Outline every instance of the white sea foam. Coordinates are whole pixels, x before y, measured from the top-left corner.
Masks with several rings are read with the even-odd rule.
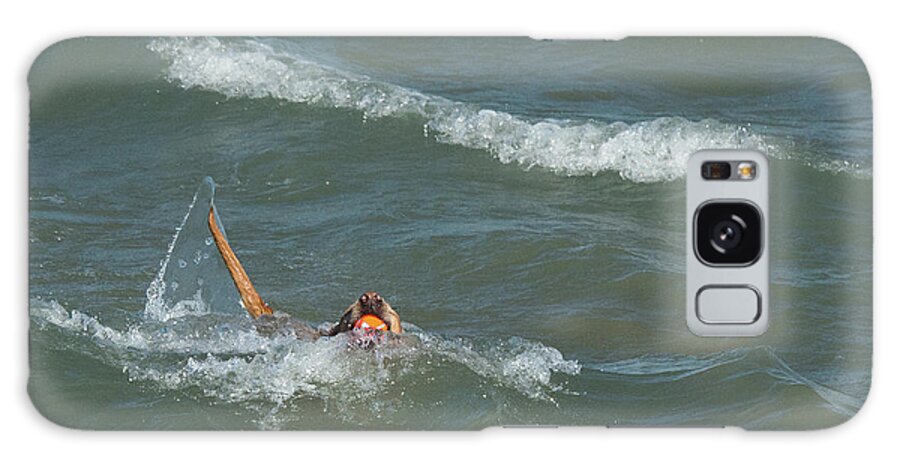
[[[270,337],[260,335],[249,321],[241,317],[231,323],[213,314],[192,319],[193,323],[171,320],[162,324],[150,320],[121,329],[105,325],[99,319],[76,310],[69,311],[55,300],[33,299],[29,309],[38,329],[55,326],[69,336],[81,337],[96,344],[104,353],[98,359],[122,370],[129,380],[165,390],[184,392],[199,391],[203,396],[230,403],[250,404],[262,401],[272,404],[276,413],[286,402],[298,398],[318,398],[339,417],[356,422],[359,413],[390,404],[392,395],[401,402],[406,388],[435,377],[435,370],[462,367],[482,379],[514,391],[533,400],[557,403],[558,395],[566,394],[566,378],[579,375],[584,367],[577,361],[565,359],[557,349],[519,337],[476,341],[427,333],[410,324],[407,343],[368,350],[348,349],[348,341],[343,335],[305,343],[287,335]],[[806,378],[787,365],[770,347],[738,348],[703,356],[675,355],[652,355],[619,361],[587,364],[587,369],[641,383],[670,383],[682,381],[742,361],[742,375],[757,373],[770,376],[782,384],[807,386],[835,412],[850,417],[862,406],[862,400]],[[277,428],[278,417],[265,417],[259,424]],[[470,384],[463,388],[479,388]]]
[[[478,375],[495,380],[501,384],[515,389],[533,399],[554,400],[548,392],[561,390],[562,385],[551,382],[551,375],[558,372],[569,375],[578,375],[581,371],[581,366],[577,361],[565,359],[557,349],[518,337],[513,337],[506,340],[497,341],[484,347],[477,347],[470,341],[462,338],[448,339],[426,333],[418,333],[420,337],[430,349],[466,366]]]
[[[69,311],[55,300],[33,299],[30,312],[40,327],[55,326],[70,335],[93,341],[104,350],[103,360],[124,371],[131,381],[149,383],[166,390],[199,389],[204,395],[228,402],[260,400],[276,403],[299,397],[319,398],[349,414],[358,401],[384,394],[405,376],[425,376],[434,366],[431,360],[466,368],[478,376],[514,390],[528,398],[552,402],[563,386],[553,374],[578,375],[581,368],[577,361],[566,360],[558,350],[540,343],[519,338],[488,341],[477,344],[465,339],[451,339],[425,332],[410,324],[405,343],[368,350],[349,349],[346,336],[326,337],[313,342],[300,341],[289,335],[261,336],[250,321],[238,315],[228,318],[214,314],[182,320],[167,318],[162,322],[148,319],[124,329],[109,327],[96,318],[75,310]],[[133,356],[134,350],[140,350],[141,356]]]
[[[761,150],[777,156],[776,149],[748,128],[711,120],[691,121],[678,117],[665,117],[633,124],[586,121],[530,120],[523,117],[458,102],[317,64],[294,54],[284,53],[256,41],[224,42],[213,38],[155,39],[148,47],[169,61],[166,78],[184,87],[214,91],[233,98],[271,98],[323,107],[340,108],[360,111],[366,119],[410,115],[423,117],[425,133],[444,143],[487,151],[503,163],[516,163],[528,168],[538,167],[569,176],[592,175],[609,171],[636,182],[654,182],[672,180],[683,176],[687,158],[694,151],[704,148],[747,148]]]
[[[110,343],[124,349],[144,349],[148,347],[145,339],[135,327],[124,331],[116,330],[104,325],[96,318],[76,310],[69,312],[60,304],[54,300],[47,301],[38,299],[33,299],[30,305],[30,313],[42,324],[49,323],[69,332],[78,334],[103,343]]]

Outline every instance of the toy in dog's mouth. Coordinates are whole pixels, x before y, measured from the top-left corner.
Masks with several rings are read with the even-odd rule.
[[[353,329],[350,333],[349,346],[354,348],[370,350],[384,342],[387,336],[388,330],[387,324],[377,316],[370,314],[365,314],[355,323]]]
[[[366,314],[361,317],[357,321],[353,326],[354,330],[370,331],[387,331],[389,326],[380,318],[372,314]]]

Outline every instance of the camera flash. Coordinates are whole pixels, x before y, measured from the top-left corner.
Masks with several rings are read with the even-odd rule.
[[[751,180],[755,178],[756,174],[756,167],[755,163],[751,162],[740,162],[737,167],[737,172],[739,179],[744,180]]]

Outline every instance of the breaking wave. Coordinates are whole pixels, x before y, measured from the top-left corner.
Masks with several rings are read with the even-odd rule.
[[[674,180],[683,176],[688,156],[701,148],[733,148],[756,149],[777,157],[777,149],[747,127],[724,123],[711,119],[692,121],[678,117],[663,117],[639,123],[556,120],[530,120],[523,117],[455,101],[321,65],[290,53],[280,52],[269,46],[252,40],[227,43],[214,38],[155,39],[148,47],[169,62],[165,78],[187,89],[195,88],[217,92],[231,98],[270,98],[321,107],[348,109],[361,112],[365,118],[380,118],[410,115],[424,119],[424,133],[440,142],[487,151],[502,163],[516,163],[528,169],[538,167],[566,176],[596,175],[602,172],[617,172],[622,178],[637,182],[654,182]]]

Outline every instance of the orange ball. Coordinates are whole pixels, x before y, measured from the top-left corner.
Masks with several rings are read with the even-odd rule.
[[[386,331],[388,330],[386,323],[381,319],[376,316],[370,314],[366,314],[361,317],[354,325],[354,329],[364,329]]]

